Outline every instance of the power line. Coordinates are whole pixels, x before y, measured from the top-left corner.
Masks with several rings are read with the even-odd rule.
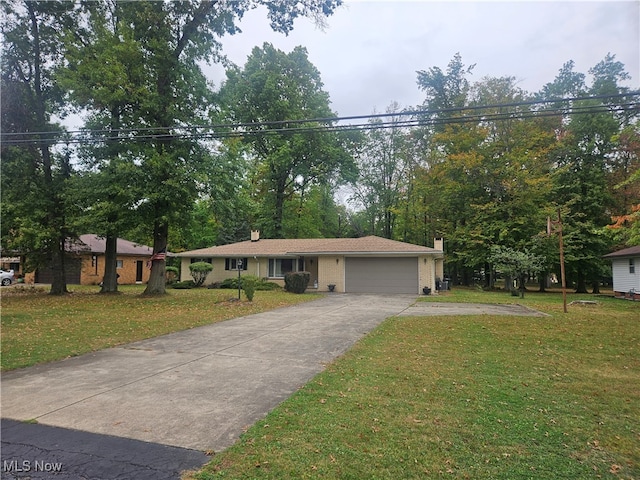
[[[359,131],[392,128],[410,128],[460,123],[482,123],[570,115],[603,113],[640,112],[640,102],[588,104],[589,101],[627,99],[640,95],[640,91],[608,95],[533,100],[491,105],[479,105],[433,110],[410,110],[392,113],[259,122],[200,125],[182,125],[167,127],[153,127],[63,131],[2,133],[3,145],[64,144],[88,144],[108,142],[157,140],[166,139],[215,139],[317,132]],[[524,108],[540,105],[538,109]]]

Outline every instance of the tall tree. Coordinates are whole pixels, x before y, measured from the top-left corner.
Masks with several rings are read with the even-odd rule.
[[[355,186],[352,200],[363,207],[369,220],[369,230],[371,234],[379,235],[392,239],[402,197],[406,193],[411,170],[413,166],[413,153],[408,129],[396,125],[402,119],[396,114],[401,113],[401,107],[395,102],[387,108],[386,112],[391,117],[385,117],[385,122],[391,122],[395,124],[389,128],[380,128],[383,123],[382,119],[377,118],[370,121],[371,129],[367,131],[363,144],[359,150],[357,161],[360,174]]]
[[[348,149],[349,137],[321,130],[326,123],[305,120],[316,119],[330,119],[335,117],[329,106],[329,95],[323,90],[319,72],[308,59],[306,48],[298,47],[287,54],[266,43],[261,48],[254,48],[243,69],[233,68],[227,72],[227,79],[221,91],[227,117],[230,121],[248,124],[244,139],[251,147],[255,165],[255,178],[257,191],[263,200],[263,208],[259,222],[261,229],[268,237],[280,238],[284,236],[283,221],[285,210],[285,202],[295,194],[302,196],[311,186],[328,183],[331,178],[352,176],[356,169]]]
[[[132,14],[131,3],[114,0],[109,2],[91,2],[83,5],[85,28],[67,37],[67,64],[58,74],[59,81],[68,93],[70,102],[87,112],[85,127],[104,134],[96,134],[92,140],[79,148],[79,156],[86,171],[75,183],[73,195],[77,203],[83,205],[85,214],[79,223],[85,230],[106,237],[105,262],[101,293],[117,292],[117,239],[119,234],[135,222],[135,206],[139,200],[136,178],[138,171],[135,160],[139,158],[139,145],[129,132],[138,126],[137,106],[144,103],[148,98],[143,69],[144,55],[134,37],[130,19]]]
[[[50,294],[62,294],[67,292],[65,269],[65,244],[72,233],[68,227],[68,212],[65,196],[72,169],[68,153],[61,149],[54,149],[51,144],[60,138],[61,129],[53,120],[54,115],[63,116],[63,95],[54,73],[64,62],[63,36],[76,28],[73,3],[61,1],[39,2],[2,1],[2,34],[4,46],[2,76],[2,130],[4,138],[2,143],[3,243],[5,247],[14,248],[25,254],[32,268],[51,267],[53,275]]]
[[[596,291],[605,267],[601,257],[610,249],[609,241],[603,230],[610,220],[610,212],[614,205],[612,189],[606,178],[611,169],[610,160],[616,157],[616,145],[614,140],[629,120],[627,113],[619,115],[614,107],[619,99],[598,98],[576,102],[575,106],[583,111],[564,120],[565,127],[558,143],[552,154],[557,167],[553,175],[555,196],[565,211],[564,217],[566,232],[566,262],[568,279],[575,283],[577,292],[586,293],[587,284],[591,283]],[[622,64],[611,55],[607,56],[589,71],[594,80],[586,92],[592,96],[615,95],[629,91],[620,84],[629,78]],[[559,76],[554,83],[558,85],[564,85]]]
[[[193,204],[206,182],[206,165],[210,157],[207,146],[190,135],[185,127],[208,123],[208,110],[212,103],[209,87],[200,67],[202,61],[219,61],[222,57],[220,37],[238,32],[236,24],[246,11],[260,5],[266,6],[272,29],[286,34],[292,29],[294,20],[301,15],[314,17],[319,21],[341,4],[340,0],[307,0],[286,3],[270,0],[247,0],[239,2],[220,2],[212,0],[175,2],[112,2],[88,7],[91,15],[97,18],[88,25],[95,30],[88,37],[99,42],[85,42],[78,50],[76,80],[84,78],[97,90],[96,97],[103,94],[103,98],[85,98],[85,102],[112,130],[126,126],[132,138],[126,138],[127,148],[135,153],[129,156],[137,168],[132,191],[136,194],[135,210],[141,223],[148,223],[153,232],[153,252],[150,278],[145,294],[161,294],[165,292],[165,261],[170,225],[175,225],[187,218]],[[104,82],[87,71],[90,63],[105,62]],[[112,151],[102,153],[102,158],[109,158],[108,165],[114,167],[114,158],[122,166],[123,153]]]
[[[144,51],[153,100],[144,106],[143,120],[150,125],[161,128],[145,153],[143,167],[147,177],[145,184],[150,186],[141,209],[149,215],[153,224],[153,260],[150,278],[145,294],[165,293],[165,255],[171,220],[178,219],[185,205],[190,205],[195,197],[198,184],[194,167],[203,160],[202,151],[195,142],[186,140],[174,134],[174,128],[187,124],[192,125],[206,115],[202,110],[204,89],[207,85],[198,63],[202,60],[217,60],[221,55],[219,37],[226,33],[237,33],[235,22],[249,9],[261,4],[267,7],[272,29],[287,34],[293,27],[293,22],[299,15],[314,16],[330,15],[341,2],[337,0],[308,0],[297,2],[286,2],[263,0],[236,2],[222,2],[204,0],[197,2],[135,2],[137,13],[135,31]]]

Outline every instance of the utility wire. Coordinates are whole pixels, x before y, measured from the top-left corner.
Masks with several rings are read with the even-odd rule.
[[[2,133],[2,145],[59,144],[90,144],[107,142],[173,139],[214,139],[233,138],[259,135],[265,136],[300,133],[361,131],[391,128],[410,128],[461,123],[483,123],[513,120],[584,114],[627,112],[640,113],[640,103],[626,100],[640,95],[640,91],[619,94],[535,100],[489,105],[479,105],[433,110],[414,110],[390,113],[261,122],[200,125],[180,125],[169,127],[144,127],[140,128],[61,131]],[[593,104],[589,101],[623,99],[626,103]],[[538,106],[536,109],[522,107]],[[355,123],[342,123],[351,121]]]

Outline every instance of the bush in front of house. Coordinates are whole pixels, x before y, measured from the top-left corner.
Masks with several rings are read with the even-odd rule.
[[[167,284],[171,285],[172,284],[176,282],[179,276],[179,270],[177,267],[173,266],[166,266],[166,278]]]
[[[196,287],[202,286],[207,276],[213,269],[212,263],[204,262],[196,262],[189,265],[190,272]]]
[[[242,282],[242,287],[244,291],[248,301],[253,301],[253,299],[255,291],[255,280],[252,278],[244,278]]]
[[[278,284],[274,282],[270,282],[266,280],[253,275],[241,275],[241,285],[244,285],[245,280],[249,280],[253,282],[255,291],[266,291],[277,290],[281,288]],[[231,277],[233,278],[228,278],[217,284],[215,284],[215,288],[228,289],[238,289],[238,277]]]
[[[310,272],[290,272],[285,275],[284,279],[285,285],[285,290],[289,292],[296,293],[300,294],[305,292],[310,280]]]
[[[187,280],[189,281],[173,282],[175,283],[171,284],[171,288],[178,289],[190,289],[195,287],[195,283],[191,280]]]

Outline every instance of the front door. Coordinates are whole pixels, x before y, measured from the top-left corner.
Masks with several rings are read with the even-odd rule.
[[[143,261],[138,260],[136,263],[136,283],[142,283],[143,277]]]

